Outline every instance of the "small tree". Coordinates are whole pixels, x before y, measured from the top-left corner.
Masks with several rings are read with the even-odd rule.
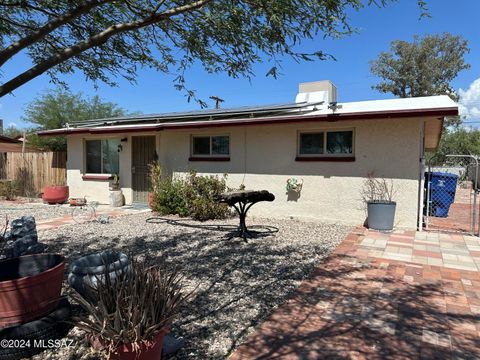
[[[397,40],[391,43],[390,52],[381,52],[375,61],[371,61],[371,72],[383,80],[372,88],[384,93],[390,93],[401,98],[437,95],[449,95],[453,100],[458,101],[458,96],[450,84],[452,80],[456,78],[459,72],[471,66],[465,63],[464,57],[469,51],[467,41],[461,37],[445,33],[441,35],[428,35],[423,37],[415,36],[412,42]],[[459,125],[462,120],[458,117],[452,117],[445,122],[445,126]]]
[[[14,138],[18,136],[23,134],[23,131],[15,126],[11,124],[3,130],[3,134],[0,134],[11,138]]]
[[[89,98],[84,98],[81,93],[73,94],[64,90],[55,90],[46,93],[35,100],[27,106],[23,120],[34,125],[27,136],[27,140],[30,145],[54,151],[66,151],[66,138],[61,136],[55,137],[39,137],[35,135],[34,131],[54,129],[63,127],[68,123],[73,123],[76,121],[121,116],[125,115],[125,111],[116,104],[108,102],[104,102],[97,96]]]
[[[105,82],[114,86],[113,77],[120,75],[135,82],[137,67],[150,67],[167,74],[177,73],[176,86],[180,89],[185,89],[183,72],[194,64],[200,64],[209,73],[227,73],[230,77],[251,76],[253,64],[265,60],[272,64],[269,74],[275,75],[280,57],[286,55],[298,60],[326,59],[327,55],[320,49],[307,53],[301,51],[297,46],[302,39],[311,39],[319,33],[334,37],[352,33],[347,14],[351,9],[358,10],[366,5],[375,4],[382,6],[393,0],[322,0],[310,1],[288,0],[239,0],[235,1],[205,0],[180,1],[176,0],[133,0],[123,1],[101,0],[67,1],[6,0],[0,2],[0,69],[3,65],[20,54],[28,55],[33,66],[14,73],[4,71],[0,73],[5,77],[0,85],[0,98],[46,72],[54,82],[60,82],[59,75],[82,71],[89,80]],[[425,9],[425,0],[417,0],[421,9]]]
[[[476,129],[469,129],[461,127],[456,129],[444,130],[437,152],[434,154],[430,154],[427,158],[427,163],[431,165],[444,165],[448,159],[449,163],[461,165],[465,163],[465,159],[459,158],[455,158],[447,159],[447,155],[475,155],[480,156],[480,130]]]

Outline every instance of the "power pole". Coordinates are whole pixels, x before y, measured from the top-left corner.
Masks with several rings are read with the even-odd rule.
[[[210,99],[215,100],[216,104],[216,109],[219,109],[220,107],[220,103],[225,101],[217,96],[210,96]]]

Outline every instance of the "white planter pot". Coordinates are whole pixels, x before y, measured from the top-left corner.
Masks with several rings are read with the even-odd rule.
[[[110,191],[109,198],[110,206],[115,207],[120,207],[124,205],[124,197],[122,191],[123,190],[113,190],[115,191]]]

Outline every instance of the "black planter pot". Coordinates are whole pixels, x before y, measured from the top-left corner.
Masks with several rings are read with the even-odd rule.
[[[130,269],[130,262],[126,254],[107,250],[102,252],[88,255],[75,260],[70,267],[70,273],[68,277],[68,281],[69,285],[85,298],[93,302],[97,300],[95,295],[95,291],[98,281],[104,281],[107,274],[112,282],[119,276]]]
[[[396,202],[390,201],[369,201],[367,204],[368,217],[367,222],[369,228],[377,230],[393,230],[396,206]]]

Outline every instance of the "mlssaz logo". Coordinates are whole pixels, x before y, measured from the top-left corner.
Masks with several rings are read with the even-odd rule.
[[[56,348],[68,347],[72,346],[73,342],[73,340],[69,339],[59,339],[55,340],[51,339],[46,340],[44,339],[35,339],[33,344],[35,348],[49,349]]]

